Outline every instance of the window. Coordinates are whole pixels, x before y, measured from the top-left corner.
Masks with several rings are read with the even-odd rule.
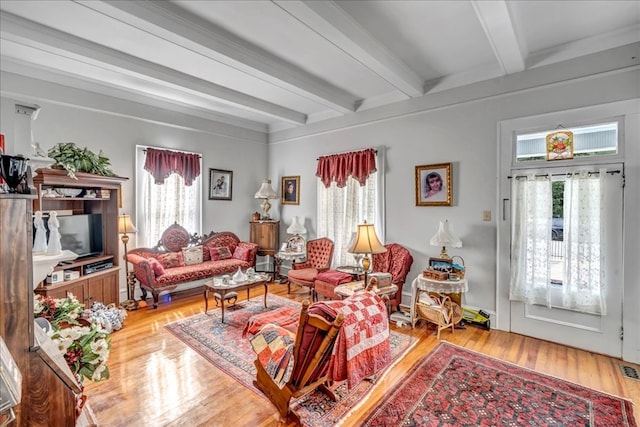
[[[618,122],[610,122],[566,129],[574,133],[574,157],[604,156],[618,154]],[[520,135],[517,136],[516,147],[516,162],[526,162],[537,161],[546,159],[545,139],[547,134],[554,132],[556,130],[545,130],[545,131]]]
[[[144,168],[146,147],[137,145],[136,154],[136,181],[137,185],[136,192],[136,223],[138,227],[138,245],[144,247],[152,247],[156,245],[165,229],[172,224],[177,222],[191,232],[201,232],[202,179],[200,174],[190,186],[186,186],[183,178],[175,173],[171,174],[162,185],[155,184],[154,177]]]
[[[318,237],[327,237],[334,241],[334,251],[333,262],[335,266],[356,265],[356,257],[347,252],[350,242],[355,236],[357,226],[365,221],[374,224],[377,234],[381,242],[385,242],[384,211],[384,148],[378,148],[376,161],[377,171],[370,174],[365,184],[361,187],[358,181],[350,177],[347,180],[347,185],[340,189],[333,181],[328,189],[318,178],[317,191],[317,205]]]

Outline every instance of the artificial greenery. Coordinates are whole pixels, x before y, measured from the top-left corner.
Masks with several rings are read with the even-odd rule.
[[[68,143],[61,143],[57,144],[48,151],[48,156],[56,161],[55,165],[59,166],[66,170],[70,177],[76,178],[75,172],[83,172],[106,176],[116,176],[110,168],[110,160],[104,156],[101,150],[98,155],[85,148],[81,149],[74,143]]]

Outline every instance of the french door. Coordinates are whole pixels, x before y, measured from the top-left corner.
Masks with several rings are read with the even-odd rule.
[[[602,285],[605,310],[604,314],[596,314],[570,308],[563,300],[563,294],[566,290],[567,251],[571,242],[571,235],[564,228],[566,221],[557,205],[561,201],[562,177],[573,171],[568,168],[538,169],[536,175],[548,174],[553,177],[554,196],[548,209],[551,216],[550,221],[548,252],[540,251],[530,254],[534,258],[544,256],[548,271],[548,303],[527,303],[511,299],[509,307],[510,329],[514,332],[616,357],[620,357],[622,353],[621,331],[622,327],[622,295],[623,291],[622,272],[622,213],[623,201],[622,170],[623,164],[607,165],[607,170],[620,172],[607,173],[602,182],[602,216],[600,220],[601,250]],[[511,214],[502,225],[503,229],[511,229],[513,221],[521,220],[513,215],[516,201],[509,200]],[[511,177],[518,176],[531,171],[511,169]],[[511,238],[509,252],[513,258],[514,242]]]

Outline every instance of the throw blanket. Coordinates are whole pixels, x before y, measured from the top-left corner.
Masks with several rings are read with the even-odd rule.
[[[291,375],[293,368],[293,349],[295,340],[295,336],[290,332],[276,325],[270,324],[266,324],[251,340],[252,347],[258,359],[269,375],[281,389],[285,386]]]
[[[281,307],[281,308],[255,315],[249,318],[246,323],[241,336],[244,338],[249,334],[254,335],[264,326],[268,324],[275,324],[295,334],[297,331],[300,315],[300,309],[296,307]]]
[[[336,310],[342,313],[345,319],[337,337],[329,367],[328,380],[339,381],[347,380],[348,388],[352,388],[365,378],[375,374],[390,364],[391,358],[391,352],[389,338],[389,328],[387,308],[384,302],[372,292],[361,291],[342,301],[323,301],[316,304],[330,311]]]
[[[336,286],[341,284],[350,282],[353,280],[351,274],[344,273],[334,270],[328,270],[317,274],[316,279]]]

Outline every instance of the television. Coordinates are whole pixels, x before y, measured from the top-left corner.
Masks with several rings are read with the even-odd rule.
[[[63,250],[69,250],[77,254],[79,258],[84,257],[101,255],[103,251],[103,227],[102,214],[81,214],[79,215],[58,215],[59,228],[58,228],[61,238],[61,246]],[[49,234],[48,217],[45,217],[45,224],[47,231],[47,239],[49,239]]]

